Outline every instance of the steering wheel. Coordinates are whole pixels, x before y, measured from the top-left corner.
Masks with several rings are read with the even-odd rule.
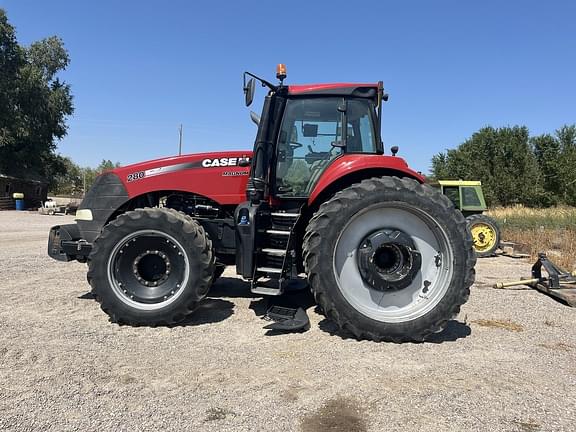
[[[291,141],[288,142],[288,143],[292,149],[295,149],[303,147],[303,144],[297,142]]]
[[[310,145],[308,147],[309,152],[306,156],[305,154],[305,159],[307,163],[311,164],[317,161],[326,160],[330,158],[331,153],[329,152],[318,152],[314,151]]]

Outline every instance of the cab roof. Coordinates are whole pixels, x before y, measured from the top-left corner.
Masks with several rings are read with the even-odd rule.
[[[443,186],[481,186],[481,181],[474,181],[454,180],[438,180],[438,184],[442,185]]]
[[[288,85],[288,94],[292,96],[307,95],[338,96],[351,96],[365,98],[376,99],[378,94],[378,83],[331,83],[329,84],[314,84],[292,85]]]

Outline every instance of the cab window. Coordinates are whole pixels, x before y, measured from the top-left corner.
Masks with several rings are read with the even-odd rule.
[[[462,187],[462,199],[464,207],[477,207],[481,206],[481,204],[476,188],[472,187]]]
[[[346,114],[337,109],[344,106],[344,99],[335,97],[309,99],[291,99],[287,101],[280,133],[278,137],[276,175],[277,194],[286,197],[303,197],[308,196],[319,177],[331,161],[345,152],[376,153],[376,145],[372,112],[373,108],[369,101],[361,100],[348,100],[346,106]],[[343,130],[347,130],[346,148],[342,147],[343,143]],[[342,126],[346,118],[346,127]]]
[[[456,208],[460,209],[460,194],[459,187],[455,186],[445,186],[443,187],[444,193],[452,202]]]

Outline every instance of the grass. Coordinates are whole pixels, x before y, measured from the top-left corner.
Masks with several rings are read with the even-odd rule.
[[[491,209],[487,214],[497,220],[501,228],[503,240],[527,245],[534,261],[537,257],[537,252],[546,252],[551,259],[558,265],[568,270],[576,269],[576,207],[557,207],[542,209],[536,209],[519,206],[512,207],[501,207]]]

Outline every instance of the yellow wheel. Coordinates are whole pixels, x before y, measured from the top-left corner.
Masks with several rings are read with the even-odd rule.
[[[481,214],[477,214],[467,217],[468,226],[472,235],[475,250],[478,257],[493,256],[500,242],[500,231],[496,221],[485,215]]]

